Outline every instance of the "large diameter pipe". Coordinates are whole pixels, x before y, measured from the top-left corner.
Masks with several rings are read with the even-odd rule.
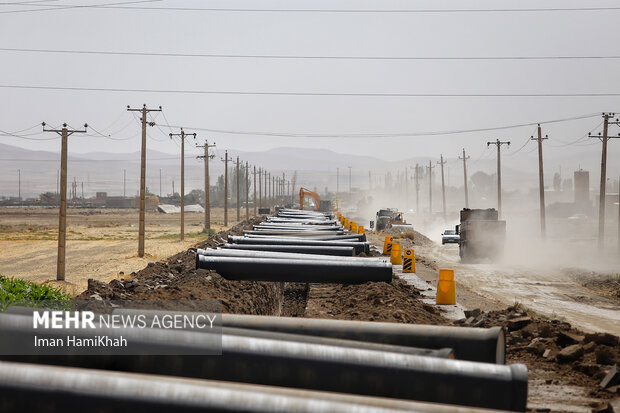
[[[340,241],[322,241],[310,240],[288,239],[286,237],[270,239],[255,239],[236,236],[228,236],[228,242],[238,244],[251,244],[274,245],[295,245],[318,246],[339,246],[354,247],[357,255],[363,252],[369,253],[370,249],[370,246],[368,242]]]
[[[350,412],[369,413],[376,412],[469,413],[479,411],[472,408],[351,395],[236,383],[95,370],[8,362],[0,362],[0,404],[7,413],[30,411],[60,412],[93,411],[111,413],[146,413],[165,411],[182,413],[207,412],[226,412],[270,413]],[[490,410],[486,413],[502,413]]]
[[[223,314],[223,326],[250,329],[266,330],[294,334],[305,334],[318,336],[424,348],[452,348],[457,359],[500,364],[505,363],[505,334],[501,327],[493,327],[488,329],[459,327],[420,325],[378,322],[332,320],[320,319]]]
[[[352,234],[348,235],[316,235],[300,237],[301,236],[294,236],[291,238],[300,238],[309,240],[328,241],[336,241],[340,240],[345,241],[353,241],[366,242],[367,240],[365,234]],[[251,238],[282,238],[279,236],[267,235],[261,234],[245,234],[246,237]]]
[[[301,259],[321,261],[329,260],[358,262],[361,260],[371,260],[387,262],[390,258],[364,258],[349,256],[333,256],[327,257],[323,255],[313,254],[287,253],[264,251],[243,250],[229,249],[197,249],[196,252],[198,255],[213,256],[235,257],[258,258],[292,259]]]
[[[296,259],[255,258],[207,256],[196,254],[196,269],[214,270],[223,277],[230,280],[240,280],[286,282],[340,283],[391,282],[392,278],[392,267],[391,263],[372,260],[346,261],[335,261],[327,259],[323,261]]]
[[[40,355],[20,356],[21,361],[108,369],[211,379],[356,394],[520,411],[525,411],[527,395],[527,370],[524,365],[516,364],[508,366],[341,347],[229,335],[222,335],[222,355],[193,357],[163,356],[120,357],[115,354],[103,357],[75,356],[44,357]],[[14,335],[24,333],[32,335],[32,317],[1,315],[0,322],[4,334]],[[195,341],[213,334],[175,331],[179,339],[172,343],[161,342],[161,345],[175,346],[192,345]],[[158,329],[142,330],[143,336],[160,337]],[[14,324],[5,322],[7,317],[20,319],[21,329]],[[40,336],[50,335],[45,330]],[[0,356],[4,360],[12,356]]]
[[[292,334],[269,331],[250,329],[244,329],[232,327],[223,327],[221,330],[222,334],[275,340],[307,343],[341,347],[354,348],[387,352],[431,357],[448,358],[453,358],[453,351],[447,348],[439,350],[390,345],[385,344],[338,339],[297,334]],[[162,317],[171,313],[159,310],[125,309],[115,309],[112,313],[133,316],[143,315],[149,320],[157,317]],[[186,315],[191,317],[192,313],[182,312],[175,312],[175,314]],[[198,331],[202,331],[200,329],[188,327],[187,330]]]
[[[344,234],[344,231],[340,230],[330,231],[316,231],[294,230],[244,230],[243,233],[245,235],[271,235],[283,237],[303,237],[305,238],[309,236],[323,236],[326,234]]]
[[[350,257],[355,255],[355,248],[351,247],[333,246],[318,246],[296,245],[286,245],[242,244],[244,245],[236,244],[224,244],[221,248],[230,249],[243,250],[264,251],[281,252],[307,254],[314,254],[328,256],[348,256]]]

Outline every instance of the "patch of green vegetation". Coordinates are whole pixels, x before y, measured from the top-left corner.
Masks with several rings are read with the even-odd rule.
[[[208,229],[207,231],[207,229],[203,229],[201,232],[202,234],[215,235],[216,233],[216,231],[212,228]]]
[[[18,304],[22,306],[37,307],[48,307],[51,305],[55,308],[66,308],[71,304],[70,296],[59,288],[45,285],[41,285],[20,279],[10,278],[0,275],[0,310],[3,311],[12,304]]]

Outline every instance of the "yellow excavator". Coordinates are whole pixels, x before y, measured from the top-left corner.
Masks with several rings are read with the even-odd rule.
[[[315,212],[320,210],[321,203],[321,199],[320,195],[314,192],[309,190],[302,187],[301,186],[299,193],[300,209],[304,210],[304,197],[307,196],[313,198],[315,202],[314,208]]]

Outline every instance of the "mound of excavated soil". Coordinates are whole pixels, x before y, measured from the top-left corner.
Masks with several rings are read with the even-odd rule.
[[[419,324],[446,324],[447,322],[434,307],[421,302],[419,291],[402,280],[395,278],[392,283],[378,282],[370,282],[362,284],[348,285],[310,284],[305,317],[314,318],[327,318],[347,320],[378,321]]]
[[[620,339],[616,336],[605,333],[588,334],[574,328],[567,322],[542,318],[514,306],[501,311],[481,312],[474,310],[465,314],[470,317],[454,322],[458,325],[482,327],[503,326],[507,333],[507,363],[524,363],[528,366],[530,386],[535,389],[534,393],[557,393],[558,386],[575,386],[583,388],[589,397],[598,401],[589,407],[594,407],[618,396],[617,384],[605,389],[599,385],[613,365],[620,362]],[[552,407],[552,411],[557,411]]]
[[[132,274],[125,279],[113,280],[108,284],[91,279],[88,283],[88,289],[75,298],[81,300],[218,300],[222,302],[222,311],[230,313],[272,315],[279,315],[284,287],[281,283],[242,281],[228,281],[212,271],[195,269],[195,253],[190,250],[175,255],[163,261],[150,263],[142,270]],[[197,244],[198,248],[214,247],[224,242],[228,235],[241,235],[244,228],[257,222],[257,220],[242,223],[225,232],[221,232]]]

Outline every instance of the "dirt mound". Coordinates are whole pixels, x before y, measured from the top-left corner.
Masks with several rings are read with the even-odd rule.
[[[414,230],[406,231],[403,232],[402,230],[392,228],[379,232],[382,239],[386,235],[392,235],[394,241],[402,244],[404,248],[413,248],[416,246],[421,246],[432,245],[434,242],[430,239],[424,235]]]
[[[420,292],[402,280],[398,279],[393,279],[392,283],[378,282],[369,282],[361,284],[347,285],[310,284],[310,288],[305,316],[311,318],[327,318],[347,320],[378,321],[420,324],[446,324],[447,322],[434,307],[423,303],[420,299]]]
[[[280,315],[284,286],[278,283],[243,281],[228,281],[212,271],[195,269],[195,253],[191,249],[175,255],[163,261],[150,263],[142,270],[131,274],[126,278],[105,283],[90,279],[88,283],[88,289],[75,298],[79,300],[220,300],[222,304],[222,311],[229,313],[272,315]],[[245,228],[259,221],[257,218],[240,224],[227,231],[223,231],[197,244],[198,248],[214,247],[224,242],[228,235],[241,235]]]
[[[507,333],[507,363],[525,363],[528,368],[531,393],[557,393],[558,386],[576,386],[585,389],[584,393],[597,402],[584,402],[591,408],[617,397],[618,387],[610,386],[606,389],[599,385],[614,364],[620,362],[620,339],[616,336],[606,333],[588,334],[574,328],[568,322],[547,319],[526,311],[518,306],[513,306],[501,311],[483,312],[476,310],[466,312],[467,318],[454,323],[458,325],[480,327],[503,326]]]

